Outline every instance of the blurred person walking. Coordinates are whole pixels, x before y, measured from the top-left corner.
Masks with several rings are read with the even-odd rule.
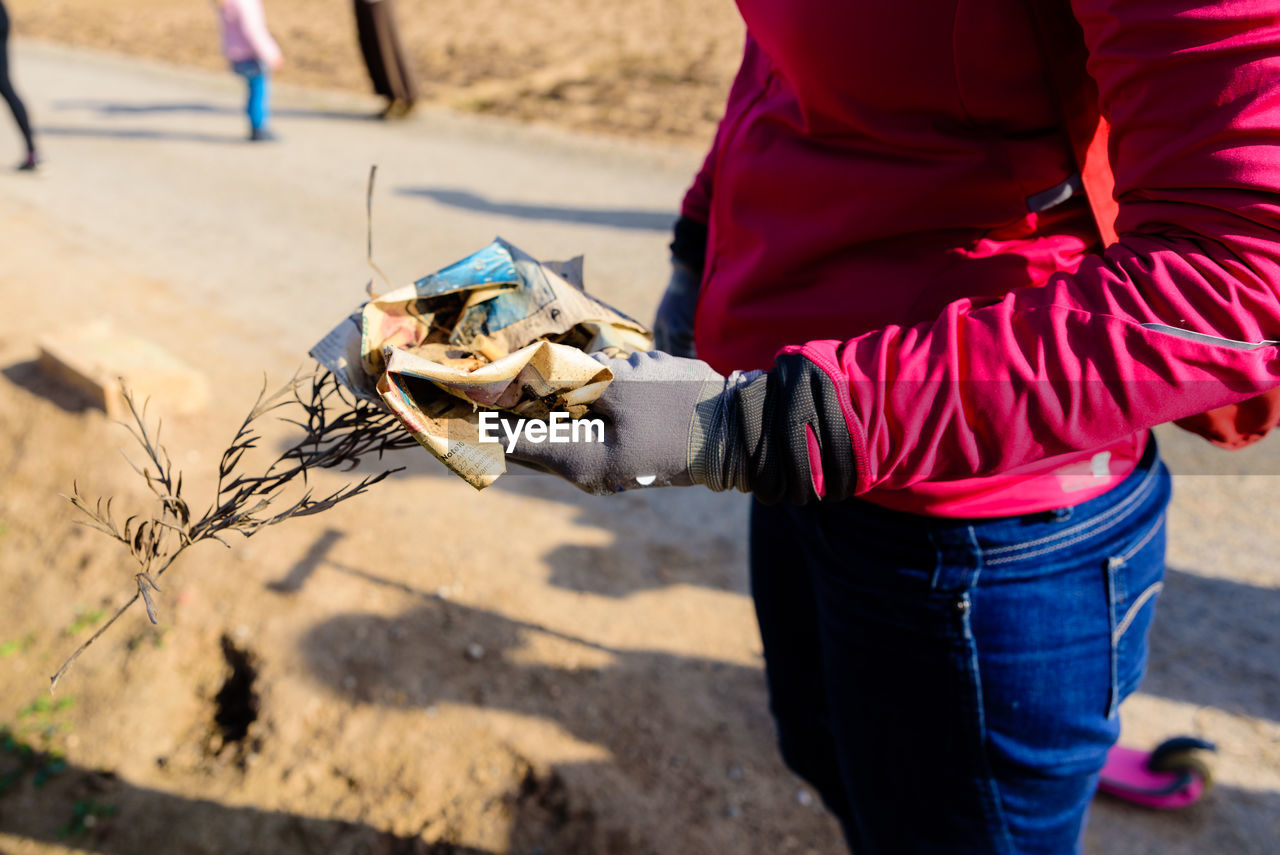
[[[14,88],[10,75],[8,53],[8,40],[10,29],[9,16],[2,0],[0,0],[0,94],[4,97],[23,136],[26,148],[26,155],[16,168],[22,171],[34,171],[41,162],[36,149],[27,109]]]
[[[246,111],[250,126],[249,140],[254,141],[270,141],[276,138],[270,129],[270,72],[279,68],[283,63],[282,53],[267,29],[264,11],[261,0],[213,0],[220,16],[223,52],[234,72],[245,79],[248,89]]]
[[[411,111],[417,99],[416,85],[399,38],[392,0],[354,0],[354,9],[361,52],[375,93],[387,99],[387,105],[378,117],[386,119],[403,117]]]

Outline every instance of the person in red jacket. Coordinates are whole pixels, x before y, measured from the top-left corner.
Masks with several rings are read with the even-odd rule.
[[[673,247],[676,269],[655,325],[659,343],[699,359],[655,353],[608,361],[616,378],[594,409],[611,424],[605,445],[520,445],[512,456],[599,495],[640,486],[694,484],[753,492],[751,568],[771,699],[785,761],[817,787],[857,853],[1073,853],[1107,752],[1118,736],[1117,706],[1140,682],[1164,561],[1164,516],[1171,485],[1148,428],[1228,406],[1218,439],[1253,439],[1274,424],[1275,406],[1244,403],[1280,386],[1280,3],[1248,0],[1170,5],[1149,0],[976,0],[945,8],[929,3],[738,0],[748,31],[745,55],[710,154],[685,200]]]

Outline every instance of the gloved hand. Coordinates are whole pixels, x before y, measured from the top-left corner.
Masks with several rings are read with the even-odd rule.
[[[653,325],[655,347],[675,356],[695,358],[694,323],[707,248],[708,232],[707,225],[682,214],[674,224],[672,241],[670,245],[672,272],[666,289],[659,305]]]
[[[598,495],[649,486],[679,486],[700,484],[718,492],[731,488],[754,493],[764,503],[787,501],[799,504],[815,499],[842,499],[852,495],[857,481],[852,444],[833,382],[809,360],[795,353],[780,357],[773,371],[721,375],[705,363],[654,352],[634,354],[625,360],[596,356],[614,372],[614,380],[592,407],[592,415],[605,419],[604,442],[534,443],[521,431],[507,459],[564,478],[587,492]],[[503,415],[505,435],[516,435],[514,416]]]
[[[694,343],[694,323],[699,293],[701,274],[674,256],[671,260],[672,271],[668,284],[658,307],[653,325],[654,344],[656,349],[679,357],[696,358],[696,349]]]
[[[703,362],[674,357],[660,351],[634,353],[628,360],[595,356],[612,370],[615,378],[592,406],[590,416],[605,420],[604,442],[535,443],[522,431],[513,450],[507,452],[509,460],[556,474],[589,493],[600,495],[647,486],[685,486],[706,481],[698,473],[704,468],[707,449],[699,419],[717,408],[728,390],[751,380],[754,375],[736,374],[727,379]],[[515,417],[503,414],[502,420],[510,425]],[[504,426],[504,436],[516,434]]]

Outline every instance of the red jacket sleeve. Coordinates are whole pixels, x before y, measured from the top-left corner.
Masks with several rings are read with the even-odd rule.
[[[1088,70],[1098,83],[1101,109],[1111,122],[1110,158],[1116,181],[1119,241],[1069,274],[1056,274],[1044,286],[1018,289],[996,302],[957,301],[932,323],[878,330],[848,341],[818,341],[787,350],[805,354],[836,381],[858,464],[859,491],[1010,471],[1048,456],[1098,448],[1141,429],[1254,396],[1280,384],[1280,210],[1280,3],[1237,0],[1173,8],[1159,0],[1071,0],[1089,50]]]
[[[762,95],[768,84],[771,73],[768,61],[752,37],[748,34],[746,40],[743,59],[729,93],[725,111],[712,144],[700,170],[684,197],[681,210],[682,215],[705,225],[709,224],[711,199],[721,143],[750,104]]]

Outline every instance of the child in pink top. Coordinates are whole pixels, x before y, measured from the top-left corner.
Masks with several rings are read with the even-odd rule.
[[[280,68],[283,61],[281,51],[267,29],[261,0],[214,0],[220,16],[223,52],[234,71],[245,79],[248,86],[246,111],[250,121],[250,141],[267,141],[276,139],[269,128],[270,106],[269,71]]]

